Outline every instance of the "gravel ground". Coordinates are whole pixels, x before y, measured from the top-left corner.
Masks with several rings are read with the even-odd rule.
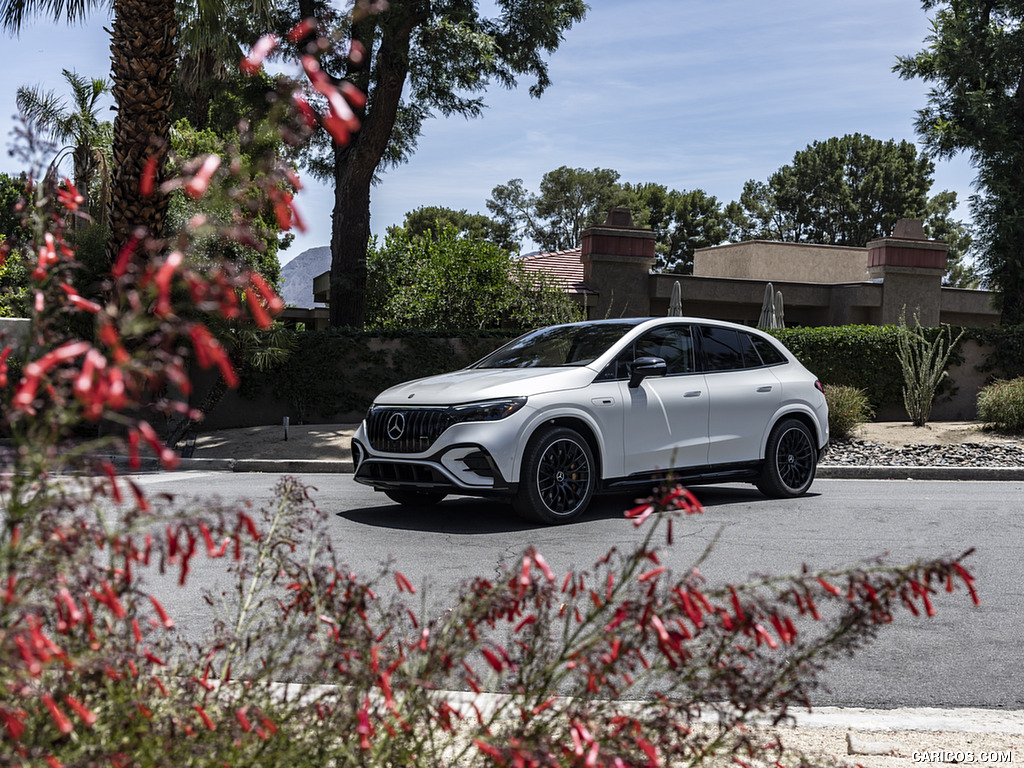
[[[968,442],[952,444],[927,444],[909,443],[902,446],[894,446],[854,438],[832,441],[821,459],[821,464],[825,466],[908,466],[973,467],[1024,467],[1024,447],[1018,441],[994,442]]]

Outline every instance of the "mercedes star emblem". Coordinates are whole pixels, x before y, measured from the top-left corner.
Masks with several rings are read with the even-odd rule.
[[[397,440],[401,438],[405,430],[405,417],[403,413],[399,412],[395,412],[388,418],[386,430],[389,439],[393,440]]]

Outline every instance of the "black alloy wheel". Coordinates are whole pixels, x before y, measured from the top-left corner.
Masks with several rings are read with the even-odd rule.
[[[798,419],[788,418],[779,422],[770,433],[766,448],[765,461],[760,479],[756,482],[758,489],[767,496],[775,498],[790,498],[802,495],[808,490],[814,479],[817,463],[817,451],[810,430]]]
[[[592,497],[596,479],[593,454],[586,440],[574,430],[564,427],[548,426],[535,433],[525,452],[518,493],[514,501],[515,510],[525,518],[550,524],[567,522],[581,515],[586,509]]]

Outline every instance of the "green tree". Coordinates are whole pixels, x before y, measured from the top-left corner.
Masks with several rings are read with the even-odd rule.
[[[914,55],[899,58],[895,71],[904,79],[920,79],[930,84],[927,106],[917,112],[916,130],[930,153],[943,159],[965,152],[978,172],[975,183],[979,193],[972,198],[972,210],[979,243],[978,256],[982,271],[997,294],[1003,324],[1024,323],[1024,126],[1024,7],[1021,3],[996,0],[923,0],[923,9],[935,12],[931,33],[926,39],[926,48]]]
[[[423,206],[406,214],[402,228],[412,237],[430,236],[436,238],[447,227],[452,227],[461,235],[474,239],[488,241],[509,252],[518,252],[519,246],[508,226],[481,214],[470,214],[464,209],[457,211],[446,207],[430,206]]]
[[[497,0],[491,4],[468,0],[391,0],[380,13],[358,13],[349,23],[320,0],[297,0],[296,17],[315,16],[365,49],[367,56],[325,56],[320,65],[336,80],[347,79],[369,94],[367,104],[359,112],[362,128],[346,146],[321,146],[309,159],[309,169],[334,183],[335,201],[332,217],[330,310],[332,326],[362,326],[366,311],[366,260],[370,231],[369,208],[371,187],[380,168],[407,160],[413,151],[424,121],[434,115],[476,117],[483,112],[482,92],[493,83],[513,88],[521,77],[531,77],[530,95],[540,96],[550,83],[545,55],[556,51],[566,30],[584,17],[586,6],[583,0]],[[495,9],[493,18],[483,15],[488,7]]]
[[[625,204],[625,194],[618,181],[619,173],[610,169],[595,168],[591,170],[563,166],[543,174],[538,195],[533,195],[526,190],[521,179],[512,179],[507,184],[495,186],[486,204],[497,220],[522,237],[528,238],[549,252],[579,247],[583,229],[603,222],[608,209]]]
[[[659,184],[649,184],[623,185],[636,223],[644,221],[657,234],[656,245],[657,267],[663,271],[692,275],[695,249],[714,246],[733,239],[744,217],[737,203],[730,203],[724,206],[714,197],[699,189],[687,191],[670,190]]]
[[[749,221],[742,239],[765,239],[838,245],[863,246],[872,239],[890,234],[899,218],[920,218],[925,211],[935,166],[909,142],[881,141],[857,133],[814,143],[795,154],[792,164],[779,169],[763,184],[753,181],[746,183],[740,202]]]
[[[952,287],[976,289],[980,286],[981,276],[969,255],[972,250],[973,238],[965,222],[951,218],[957,204],[956,192],[944,191],[932,197],[927,204],[924,222],[925,233],[929,238],[944,242],[948,245],[946,270],[943,280],[944,284]]]
[[[448,224],[430,237],[414,236],[402,228],[391,228],[382,247],[369,250],[368,325],[386,328],[416,327],[437,330],[457,330],[506,327],[521,329],[580,319],[579,307],[563,291],[549,281],[529,273],[505,250],[490,242],[461,234]]]
[[[19,87],[16,94],[17,107],[30,123],[49,134],[63,146],[52,163],[56,167],[68,153],[72,159],[72,177],[74,185],[85,200],[85,209],[102,224],[104,218],[107,192],[109,185],[109,159],[112,134],[112,124],[100,119],[101,98],[111,91],[109,82],[101,78],[89,79],[75,72],[64,69],[62,73],[71,90],[71,106],[53,91],[44,91],[39,88]],[[98,204],[92,204],[94,186],[98,187]]]
[[[166,178],[166,162],[170,146],[172,90],[178,53],[179,23],[176,0],[0,0],[0,28],[17,33],[27,18],[38,15],[73,24],[82,20],[95,8],[110,8],[113,19],[111,30],[111,89],[117,108],[112,130],[111,186],[107,214],[110,229],[106,250],[108,259],[112,262],[137,228],[142,227],[155,239],[164,237],[169,196],[162,183]],[[212,37],[224,32],[226,18],[232,17],[222,0],[195,0],[194,4],[182,2],[180,10],[185,22],[185,30],[192,28]],[[142,180],[149,162],[155,162],[156,176],[152,192],[144,194]],[[258,12],[263,7],[259,0],[253,0],[246,12]]]

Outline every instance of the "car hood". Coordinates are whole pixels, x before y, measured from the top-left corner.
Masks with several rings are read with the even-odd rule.
[[[555,390],[565,390],[581,388],[591,383],[596,374],[593,369],[586,367],[564,368],[506,369],[464,369],[448,373],[407,382],[387,389],[375,398],[375,403],[381,405],[449,405],[508,397],[527,397]]]

